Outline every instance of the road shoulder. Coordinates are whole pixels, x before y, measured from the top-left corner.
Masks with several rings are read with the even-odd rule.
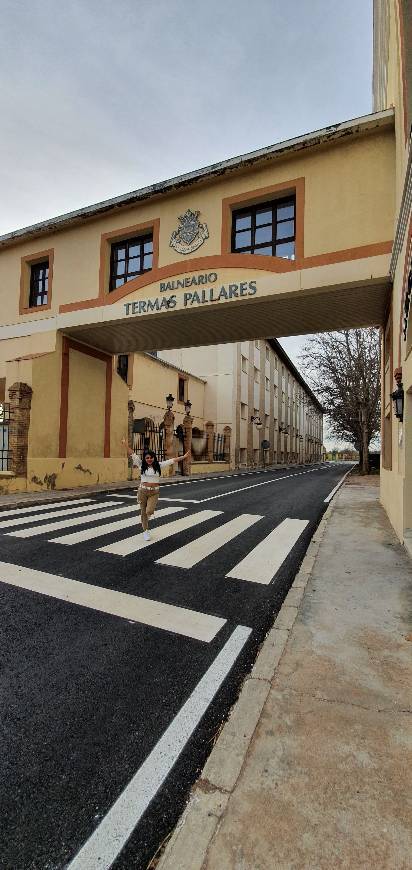
[[[184,812],[157,865],[157,870],[221,870],[240,867],[244,870],[274,866],[281,868],[378,866],[382,868],[407,868],[412,848],[412,835],[405,816],[411,783],[405,763],[405,751],[411,748],[412,669],[408,602],[412,593],[412,565],[394,534],[379,503],[376,484],[351,485],[351,477],[331,503],[315,533],[299,571],[227,722],[223,727]]]

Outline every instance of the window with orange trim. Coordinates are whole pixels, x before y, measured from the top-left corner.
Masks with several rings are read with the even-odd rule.
[[[264,256],[274,256],[295,260],[296,221],[295,223],[296,202],[295,196],[289,197],[249,206],[233,211],[232,218],[232,253],[247,254],[256,254]]]
[[[153,233],[144,234],[146,235],[126,239],[112,243],[111,248],[109,291],[112,291],[146,272],[151,270],[153,266]]]
[[[48,304],[48,293],[49,271],[49,259],[30,265],[30,280],[29,303],[29,308],[33,308],[43,306]]]

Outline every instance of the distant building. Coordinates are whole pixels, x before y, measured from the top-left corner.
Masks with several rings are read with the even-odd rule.
[[[238,343],[165,351],[158,353],[160,357],[189,372],[195,372],[205,380],[205,421],[212,421],[218,432],[231,431],[231,466],[235,467],[259,465],[263,463],[282,463],[319,461],[322,457],[323,425],[323,410],[318,400],[277,340],[270,338]]]

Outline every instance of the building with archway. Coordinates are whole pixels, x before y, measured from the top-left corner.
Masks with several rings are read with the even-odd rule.
[[[412,328],[410,320],[411,192],[410,107],[412,94],[410,8],[403,0],[375,1],[374,113],[261,149],[5,235],[0,238],[0,374],[4,395],[11,403],[10,447],[13,465],[3,487],[24,488],[45,480],[62,487],[80,479],[116,480],[125,475],[125,463],[119,442],[127,429],[128,387],[115,371],[114,356],[133,352],[216,344],[371,325],[380,326],[383,336],[383,451],[382,498],[395,529],[403,540],[412,526]],[[402,377],[405,403],[402,421],[395,419],[391,395]]]

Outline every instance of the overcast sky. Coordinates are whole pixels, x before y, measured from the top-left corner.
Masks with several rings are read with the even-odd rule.
[[[188,0],[64,0],[1,0],[0,67],[1,93],[0,179],[1,183],[0,234],[214,162],[372,111],[372,0]],[[302,342],[295,338],[283,342],[293,359]]]

